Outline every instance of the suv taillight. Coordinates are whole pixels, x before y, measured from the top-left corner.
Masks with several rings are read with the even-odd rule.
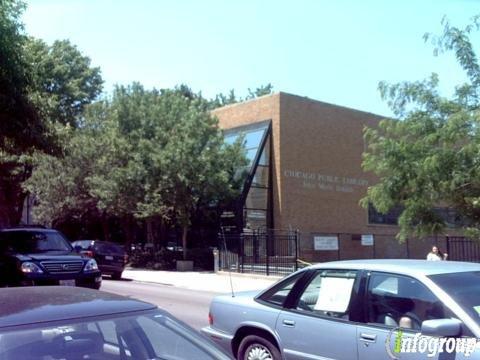
[[[90,250],[87,250],[83,252],[83,254],[91,258],[95,257],[94,256],[94,252]]]
[[[209,311],[208,317],[209,325],[213,325],[214,320],[212,315]]]
[[[124,254],[124,264],[127,264],[128,262],[128,254]]]

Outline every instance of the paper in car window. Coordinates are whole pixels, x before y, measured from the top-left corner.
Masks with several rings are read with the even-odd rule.
[[[478,314],[480,315],[480,306],[474,306],[473,308],[477,313]]]
[[[322,280],[318,298],[313,310],[337,312],[346,312],[350,299],[354,281],[356,279],[350,278],[346,278],[325,277]]]

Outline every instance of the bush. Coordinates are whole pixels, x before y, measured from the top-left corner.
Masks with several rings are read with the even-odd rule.
[[[175,263],[178,258],[181,258],[181,254],[179,255],[172,251],[170,251],[162,247],[159,251],[149,250],[142,250],[136,251],[130,256],[131,261],[130,266],[137,268],[144,268],[158,270],[171,270],[175,268]]]
[[[199,268],[203,270],[213,270],[214,266],[213,251],[208,248],[194,248],[192,249],[188,249],[187,254],[187,260],[193,260],[195,268]]]
[[[149,264],[153,261],[153,257],[151,252],[149,251],[139,250],[135,250],[130,256],[130,264],[132,267],[139,268],[146,268],[148,263]]]
[[[156,252],[154,249],[136,250],[130,255],[130,265],[135,268],[143,268],[157,270],[171,270],[175,269],[176,261],[183,259],[183,252],[171,251],[165,248],[162,248]],[[187,254],[187,260],[194,260],[194,267],[204,270],[213,270],[213,253],[211,249],[207,248],[194,248],[192,249],[188,249]]]

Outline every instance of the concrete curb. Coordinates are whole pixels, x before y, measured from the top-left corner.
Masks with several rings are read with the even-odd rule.
[[[282,279],[286,276],[270,275],[269,276],[260,274],[243,273],[233,272],[224,271],[220,271],[216,274],[224,276],[228,276],[246,278],[254,279],[269,280],[278,280]]]

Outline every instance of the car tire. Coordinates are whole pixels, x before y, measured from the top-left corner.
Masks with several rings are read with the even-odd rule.
[[[113,272],[111,276],[113,280],[120,280],[122,275],[122,272]]]
[[[244,338],[241,342],[238,351],[237,356],[237,360],[281,360],[281,355],[279,349],[267,339],[254,335],[249,335]]]

